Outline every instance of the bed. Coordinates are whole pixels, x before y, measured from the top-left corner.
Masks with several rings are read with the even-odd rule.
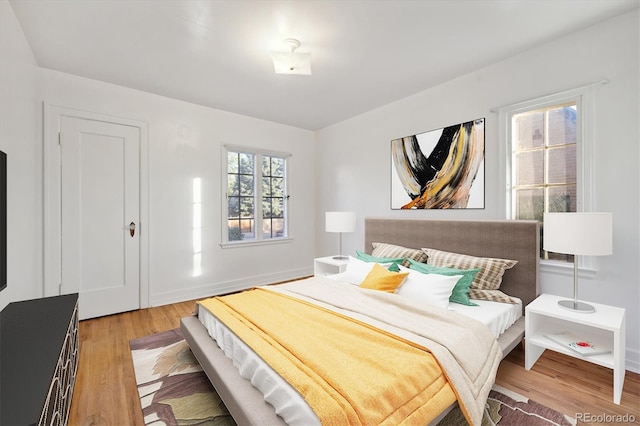
[[[474,256],[516,260],[517,264],[504,272],[500,291],[521,300],[520,310],[538,296],[539,228],[538,221],[485,221],[365,218],[365,253],[372,254],[373,243],[380,242],[418,249],[425,247],[438,250]],[[181,327],[185,338],[223,401],[238,424],[271,425],[286,424],[270,404],[266,403],[263,394],[247,380],[242,378],[237,368],[218,346],[197,316],[182,318]],[[503,358],[522,341],[524,334],[524,317],[522,316],[510,327],[499,335],[497,341]]]

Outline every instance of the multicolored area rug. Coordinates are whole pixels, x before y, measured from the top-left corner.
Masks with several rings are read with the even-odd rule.
[[[130,341],[135,374],[145,425],[183,425],[187,426],[204,425],[219,426],[236,425],[184,340],[179,328]],[[577,420],[535,402],[507,389],[494,385],[489,395],[482,426],[575,426]],[[462,426],[468,424],[456,406],[437,426]]]
[[[144,425],[197,425],[218,426],[235,425],[235,423],[194,356],[179,328],[129,341],[133,360],[137,386],[144,418]]]
[[[510,390],[494,384],[488,398],[483,419],[482,426],[576,426],[577,421],[573,418],[542,405]],[[453,426],[468,425],[460,409],[456,406],[437,426]]]

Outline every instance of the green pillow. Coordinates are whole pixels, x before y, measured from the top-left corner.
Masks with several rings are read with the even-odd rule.
[[[371,262],[380,263],[386,264],[391,263],[391,264],[388,270],[394,272],[399,272],[399,268],[398,265],[402,263],[406,258],[389,258],[375,257],[371,255],[358,251],[356,251],[357,259],[367,262]]]
[[[454,287],[451,295],[448,301],[470,306],[479,306],[469,300],[469,289],[475,276],[481,269],[467,269],[469,270],[443,267],[437,267],[423,263],[414,261],[413,259],[407,259],[410,263],[410,268],[422,273],[429,274],[436,274],[449,276],[454,275],[464,275],[458,281]]]

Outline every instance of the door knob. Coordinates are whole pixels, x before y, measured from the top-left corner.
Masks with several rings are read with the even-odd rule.
[[[129,230],[131,237],[134,237],[136,225],[135,222],[132,221],[129,226]]]

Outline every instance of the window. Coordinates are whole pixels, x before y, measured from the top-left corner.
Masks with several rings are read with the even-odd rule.
[[[512,202],[513,219],[533,219],[542,221],[544,212],[575,212],[577,205],[577,179],[576,146],[577,106],[575,102],[571,102],[522,112],[512,115],[511,121],[512,135],[511,141],[513,172],[511,203]],[[541,248],[541,256],[545,259],[552,257],[561,260],[568,260],[566,255],[544,252]]]
[[[225,187],[225,208],[226,214],[222,216],[227,225],[223,227],[223,243],[259,242],[284,239],[288,237],[287,214],[287,205],[288,197],[286,187],[288,154],[281,154],[256,151],[249,149],[225,147],[226,166]]]
[[[263,237],[266,239],[282,237],[286,237],[285,216],[285,191],[284,187],[285,181],[285,158],[269,155],[262,155],[262,215],[263,221],[262,225],[263,233]]]
[[[501,108],[500,112],[504,125],[507,150],[507,217],[514,219],[533,219],[541,222],[541,259],[573,262],[573,256],[546,252],[542,249],[543,227],[543,212],[564,212],[589,211],[591,197],[590,162],[584,160],[590,158],[590,142],[588,98],[588,92],[584,89],[577,89],[560,94]]]

